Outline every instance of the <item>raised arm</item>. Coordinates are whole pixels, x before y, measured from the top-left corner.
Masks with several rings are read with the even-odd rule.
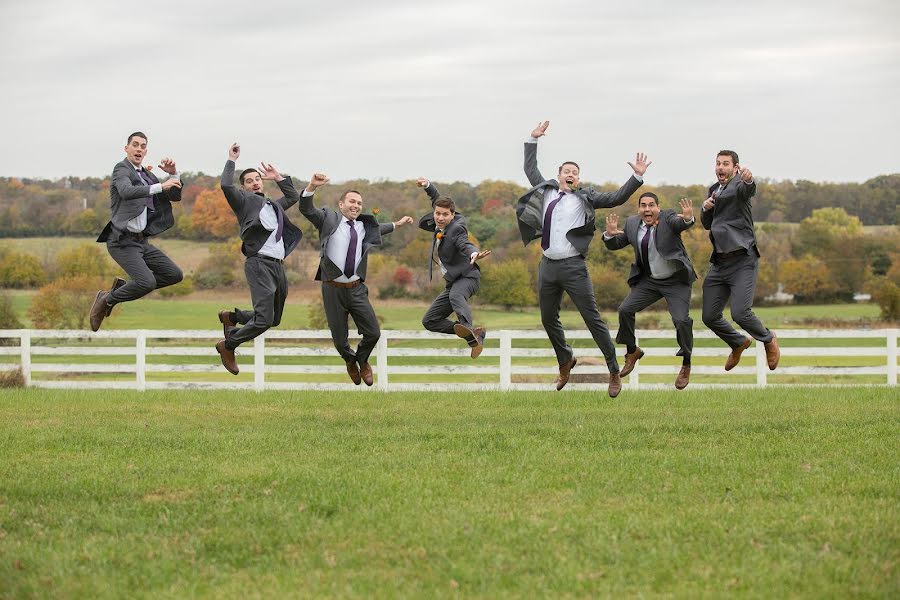
[[[290,177],[284,176],[270,163],[260,163],[261,178],[264,180],[273,180],[285,196],[281,197],[275,201],[285,210],[288,209],[300,200],[300,195],[296,190]]]
[[[602,238],[607,248],[613,251],[621,249],[629,245],[625,232],[618,229],[618,216],[613,213],[606,216],[606,229]]]
[[[538,138],[544,136],[549,125],[549,121],[544,121],[543,123],[539,123],[535,129],[531,132],[531,139],[525,143],[524,150],[524,170],[527,178],[532,186],[538,185],[545,180],[539,170],[537,163],[537,150]]]
[[[434,208],[434,203],[440,196],[439,190],[434,185],[431,181],[426,178],[421,177],[416,180],[417,186],[422,187],[429,197],[432,203],[432,208]]]
[[[678,234],[693,226],[695,222],[692,205],[690,200],[686,198],[681,198],[680,203],[681,213],[677,213],[672,212],[667,214],[667,219],[674,232]]]
[[[740,180],[737,189],[737,194],[740,199],[749,202],[756,192],[756,185],[751,171],[747,168],[742,168],[739,170]]]
[[[234,185],[235,161],[240,157],[240,146],[235,142],[229,149],[229,157],[225,164],[221,178],[220,183],[221,188],[231,209],[237,214],[244,208],[244,201],[243,192]]]
[[[604,208],[611,208],[624,204],[630,197],[643,183],[643,176],[652,161],[648,161],[646,155],[638,152],[634,163],[630,162],[626,163],[634,170],[634,175],[622,186],[617,190],[613,192],[599,192],[590,187],[586,192],[586,197],[595,209]]]
[[[299,210],[317,229],[321,229],[325,220],[325,208],[316,209],[313,202],[314,193],[317,188],[328,183],[329,179],[326,174],[318,173],[314,173],[299,200]]]

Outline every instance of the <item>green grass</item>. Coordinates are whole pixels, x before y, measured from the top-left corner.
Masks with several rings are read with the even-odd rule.
[[[896,597],[900,588],[900,473],[898,469],[900,406],[894,389],[839,389],[627,394],[613,401],[600,394],[376,394],[147,392],[135,393],[6,390],[0,397],[0,598],[447,597],[687,597]]]

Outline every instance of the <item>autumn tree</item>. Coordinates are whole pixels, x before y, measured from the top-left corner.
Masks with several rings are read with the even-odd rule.
[[[96,277],[79,275],[62,278],[42,287],[34,297],[28,314],[36,328],[59,328],[82,329],[87,326],[89,311],[97,293],[98,287],[102,285],[102,281]]]
[[[514,307],[533,306],[537,301],[535,290],[532,284],[529,269],[524,260],[511,260],[502,262],[487,262],[482,268],[482,282],[479,295],[484,301],[509,308]]]
[[[197,195],[192,212],[192,227],[195,232],[208,238],[217,239],[225,239],[238,233],[236,218],[221,190],[203,190]]]
[[[113,266],[104,248],[95,243],[86,243],[61,250],[56,256],[54,274],[58,277],[71,277],[79,275],[98,276],[103,276],[112,272]]]
[[[39,286],[46,281],[46,275],[43,267],[38,259],[30,254],[14,251],[7,251],[0,258],[0,287],[11,288],[23,288]]]

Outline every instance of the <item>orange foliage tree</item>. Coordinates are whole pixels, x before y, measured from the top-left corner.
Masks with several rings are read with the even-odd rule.
[[[225,239],[238,233],[236,219],[222,192],[218,190],[203,190],[197,195],[192,214],[192,225],[195,232],[207,238],[218,239]]]

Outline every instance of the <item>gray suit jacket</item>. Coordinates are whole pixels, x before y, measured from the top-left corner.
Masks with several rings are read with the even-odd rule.
[[[260,221],[260,212],[268,199],[264,196],[243,190],[234,184],[235,163],[231,160],[227,160],[223,171],[220,184],[225,197],[238,220],[242,245],[241,250],[246,257],[256,256],[271,234],[271,231],[265,228]],[[288,219],[286,211],[298,201],[300,197],[294,186],[290,177],[286,177],[281,181],[275,182],[285,196],[274,201],[284,212],[282,237],[285,248],[285,257],[296,247],[302,237],[301,230]]]
[[[756,183],[746,184],[735,175],[717,197],[713,210],[701,210],[701,222],[704,228],[710,231],[710,240],[714,246],[710,261],[715,262],[716,252],[729,252],[742,247],[759,256],[756,241],[750,201],[756,192]],[[709,187],[709,196],[719,188],[718,183]]]
[[[660,210],[659,221],[656,227],[655,243],[657,252],[666,260],[674,260],[681,263],[681,267],[676,272],[674,276],[689,286],[697,277],[692,264],[681,239],[681,233],[691,227],[695,222],[686,223],[671,209]],[[604,238],[604,243],[609,250],[618,250],[629,245],[633,246],[634,252],[634,258],[628,280],[629,286],[633,287],[641,277],[642,273],[638,242],[639,228],[642,221],[639,215],[633,215],[627,218],[623,232],[608,239]]]
[[[463,276],[475,278],[480,278],[480,269],[477,264],[470,264],[472,252],[478,252],[478,248],[469,241],[466,221],[462,214],[457,212],[450,224],[446,227],[438,249],[438,254],[443,265],[447,271],[443,276],[449,284]],[[419,228],[436,235],[437,228],[434,220],[433,211],[421,217],[419,221]],[[425,190],[432,202],[432,208],[434,208],[434,202],[440,197],[440,193],[432,183]],[[429,249],[429,281],[433,276],[434,262],[431,258],[436,237],[432,236],[432,243]]]
[[[559,189],[559,182],[553,179],[545,180],[537,166],[537,143],[526,142],[524,150],[524,165],[525,173],[533,187],[518,200],[516,208],[517,220],[524,245],[542,236],[544,195],[547,188]],[[582,200],[586,224],[568,231],[566,235],[568,240],[582,256],[586,257],[596,228],[594,210],[601,208],[610,208],[624,204],[635,191],[641,186],[642,182],[632,176],[621,188],[614,192],[599,192],[591,188],[585,189],[581,188],[573,192]]]
[[[110,183],[111,218],[97,239],[96,242],[105,242],[109,239],[116,239],[127,230],[127,222],[140,215],[145,208],[150,186],[146,184],[130,162],[126,159],[115,165]],[[181,201],[181,188],[173,187],[153,196],[155,210],[148,213],[147,224],[143,233],[147,236],[156,235],[172,227],[175,223],[171,203]],[[142,169],[154,183],[159,183],[159,179],[151,172],[143,168]]]
[[[341,267],[335,264],[327,257],[326,250],[328,241],[344,217],[341,213],[329,207],[316,208],[313,203],[313,196],[301,196],[299,204],[299,210],[318,230],[320,238],[320,263],[314,280],[329,281],[341,276],[343,272]],[[357,220],[363,223],[365,233],[363,239],[362,256],[355,273],[364,281],[366,277],[367,267],[367,254],[370,249],[382,245],[382,236],[394,231],[394,223],[380,223],[371,215],[360,215]]]

